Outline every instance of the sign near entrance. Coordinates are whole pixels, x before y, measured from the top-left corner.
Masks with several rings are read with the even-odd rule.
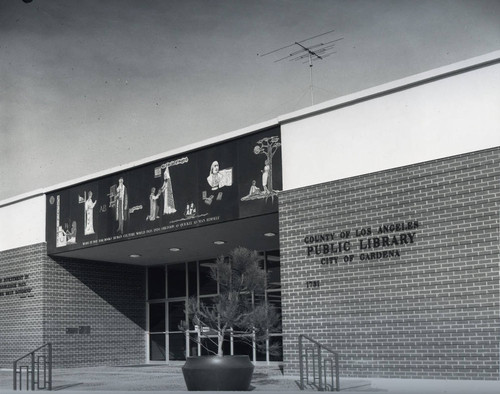
[[[48,194],[46,200],[47,212],[46,229],[48,250],[49,254],[168,232],[253,216],[277,212],[278,192],[282,190],[281,147],[281,137],[279,127],[199,150],[168,158]]]
[[[383,224],[377,226],[320,233],[304,236],[305,251],[308,258],[317,257],[322,265],[335,265],[341,263],[354,263],[358,261],[377,260],[400,256],[402,248],[415,243],[420,225],[416,219],[411,221]]]
[[[0,277],[0,297],[14,296],[18,296],[20,298],[33,297],[32,288],[29,284],[29,274],[19,274],[11,276]]]

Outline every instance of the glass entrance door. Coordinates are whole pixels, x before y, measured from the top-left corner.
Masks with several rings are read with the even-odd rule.
[[[186,335],[180,328],[182,321],[186,321],[185,311],[186,307],[186,299],[181,301],[168,301],[168,348],[169,360],[185,360],[187,355],[186,348]]]
[[[186,334],[180,329],[181,321],[189,322],[185,313],[188,297],[196,297],[198,302],[209,303],[218,293],[218,283],[210,276],[210,267],[215,264],[215,259],[183,263],[179,263],[148,268],[148,298],[147,303],[148,317],[149,361],[185,360],[188,355],[210,355],[217,351],[217,337],[199,338],[193,327],[193,332]],[[282,361],[282,354],[269,354],[269,344],[275,343],[282,344],[282,335],[280,330],[271,334],[266,351],[260,352],[243,338],[231,337],[223,345],[224,354],[247,354],[252,361]],[[279,251],[262,253],[261,266],[268,272],[268,279],[265,293],[258,297],[265,297],[266,301],[274,306],[281,315],[281,291]]]

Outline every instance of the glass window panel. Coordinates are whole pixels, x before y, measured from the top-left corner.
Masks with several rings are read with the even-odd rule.
[[[269,340],[270,346],[277,345],[278,347],[276,351],[276,354],[270,354],[270,361],[283,361],[283,338],[280,336],[273,336],[269,338]]]
[[[217,347],[217,337],[212,337],[208,338],[206,337],[202,337],[201,340],[201,355],[216,355],[218,350]]]
[[[217,294],[217,283],[211,276],[211,271],[210,267],[215,266],[215,260],[206,260],[204,261],[200,261],[199,266],[199,283],[200,295]]]
[[[191,262],[189,263],[188,264],[188,295],[191,296],[196,296],[197,294],[197,262]]]
[[[178,263],[178,264],[167,265],[168,283],[168,298],[181,297],[186,297],[186,267],[185,263]]]
[[[261,269],[265,269],[265,259],[264,252],[258,252],[259,259],[258,261],[258,265]]]
[[[257,347],[256,352],[256,361],[267,361],[266,355],[267,353],[267,344],[262,348]]]
[[[231,353],[230,336],[226,335],[224,340],[222,348],[223,350],[223,354],[226,355],[230,355]]]
[[[186,360],[186,338],[184,333],[177,333],[175,334],[169,334],[169,360]]]
[[[185,308],[186,306],[185,301],[178,301],[174,302],[168,302],[169,322],[168,326],[170,331],[180,331],[179,326],[183,320],[186,321],[185,312]]]
[[[148,299],[161,299],[165,298],[165,269],[164,265],[159,267],[148,267]]]
[[[199,300],[199,306],[201,309],[203,305],[208,308],[213,310],[215,302],[215,297],[200,297]],[[191,329],[195,329],[195,328],[192,322],[190,322],[191,328]]]
[[[241,305],[244,309],[245,310],[253,310],[253,297],[251,293],[241,293],[240,296],[241,301]],[[233,327],[235,334],[240,334],[248,333],[248,329],[246,329],[243,327],[236,325],[233,326]],[[243,313],[243,308],[242,311]]]
[[[272,332],[282,332],[281,322],[282,320],[281,316],[282,314],[281,293],[280,291],[269,291],[267,294],[268,301],[269,305],[273,306],[276,312],[279,316],[279,323],[278,327]]]
[[[254,294],[254,305],[259,305],[265,303],[265,294],[263,293],[257,292],[255,293]]]
[[[198,334],[192,333],[188,335],[190,339],[189,344],[190,356],[198,356],[198,342],[197,337],[198,339]]]
[[[165,345],[166,343],[165,338],[165,334],[150,334],[150,361],[166,361],[166,352]]]
[[[149,332],[165,332],[165,303],[153,303],[149,305]]]
[[[276,310],[280,313],[281,313],[281,292],[279,291],[270,291],[267,293],[268,301],[271,305],[275,307]]]
[[[267,264],[268,282],[267,289],[277,289],[281,288],[280,265],[280,260],[279,251],[275,251],[267,253]]]
[[[253,349],[251,343],[251,337],[248,338],[248,341],[246,341],[242,338],[236,337],[234,337],[233,347],[234,351],[234,355],[248,355],[251,361],[252,359],[253,361]]]

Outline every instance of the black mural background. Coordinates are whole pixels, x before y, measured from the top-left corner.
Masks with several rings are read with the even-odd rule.
[[[254,149],[262,139],[273,137],[281,143],[280,128],[273,128],[262,132],[198,150],[160,160],[138,167],[47,194],[46,229],[48,249],[50,254],[111,242],[206,225],[247,217],[278,212],[278,192],[282,190],[282,167],[281,147],[276,147],[272,162],[272,190],[265,193],[262,185],[266,154],[256,154]],[[126,202],[121,230],[113,200],[121,177],[125,186]],[[217,187],[211,186],[207,180],[213,162],[218,162],[220,176],[224,179]],[[157,209],[151,217],[151,201],[152,187]],[[248,198],[253,182],[258,190]],[[165,168],[168,164],[169,182],[165,182]],[[164,204],[169,194],[171,203]],[[85,209],[88,203],[94,208]],[[165,183],[165,192],[160,191]],[[89,191],[92,196],[89,200]],[[85,219],[90,215],[90,220]]]

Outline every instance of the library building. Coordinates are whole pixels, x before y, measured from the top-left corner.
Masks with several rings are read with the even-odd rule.
[[[257,251],[267,276],[264,298],[279,313],[280,323],[262,349],[234,335],[224,346],[225,354],[248,355],[254,364],[279,364],[287,376],[299,376],[299,336],[303,334],[339,353],[340,377],[468,379],[500,380],[500,52],[494,52],[312,106],[283,116],[174,150],[165,145],[165,153],[0,201],[0,368],[12,368],[12,361],[44,344],[51,343],[54,368],[182,363],[190,356],[209,354],[214,340],[201,344],[179,328],[186,319],[186,304],[191,297],[207,302],[219,293],[219,286],[209,273],[217,258],[240,246]]]

